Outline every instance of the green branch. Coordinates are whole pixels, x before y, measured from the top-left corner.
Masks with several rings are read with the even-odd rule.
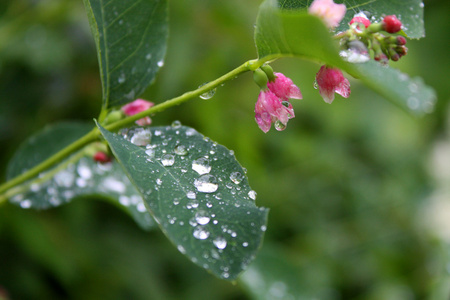
[[[160,104],[154,106],[147,110],[132,116],[127,117],[123,119],[107,125],[104,127],[110,131],[116,131],[129,125],[142,118],[165,110],[171,107],[182,104],[182,103],[199,96],[219,86],[223,83],[234,78],[242,73],[256,69],[268,60],[264,60],[255,60],[249,61],[215,80],[204,85],[193,91],[187,92],[180,96],[168,100]],[[76,141],[61,150],[44,161],[20,175],[0,185],[0,204],[6,201],[12,195],[7,191],[18,186],[37,176],[43,172],[85,146],[99,139],[101,134],[98,129],[94,128],[88,133]]]

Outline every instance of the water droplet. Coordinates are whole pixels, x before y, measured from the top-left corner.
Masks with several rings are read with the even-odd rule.
[[[248,245],[248,242],[243,242],[242,245],[244,247],[248,247],[249,243]]]
[[[227,272],[223,272],[221,275],[222,278],[227,279],[229,277],[229,273]]]
[[[260,227],[261,231],[265,232],[267,230],[267,226],[263,225]]]
[[[239,172],[233,172],[232,174],[231,172],[230,178],[235,184],[239,184],[244,179],[244,175],[243,175]]]
[[[160,178],[156,179],[156,181],[157,185],[161,185],[162,184],[162,180]]]
[[[218,237],[217,238],[213,240],[213,242],[216,247],[221,250],[226,248],[227,244],[227,243],[226,239],[220,236]]]
[[[126,78],[125,74],[123,73],[122,72],[118,78],[118,83],[121,84],[125,82]]]
[[[164,66],[164,62],[165,61],[161,60],[160,61],[159,60],[157,64],[158,66],[159,67],[163,67]]]
[[[105,188],[111,191],[119,193],[124,193],[126,189],[126,187],[124,183],[115,178],[111,177],[108,177],[103,180],[102,185]]]
[[[315,79],[313,83],[313,85],[314,89],[318,89],[319,85],[318,87],[318,83],[316,79]]]
[[[148,60],[150,60],[152,58],[152,54],[150,53],[149,53],[144,57]]]
[[[175,147],[174,152],[177,155],[183,156],[188,154],[188,152],[186,148],[187,147],[183,145],[179,145]]]
[[[146,212],[146,208],[144,203],[142,202],[141,202],[137,204],[137,210],[140,212]]]
[[[205,211],[201,210],[195,214],[195,219],[199,225],[205,225],[209,223],[210,219],[209,213]]]
[[[185,248],[183,246],[179,245],[177,247],[178,251],[182,253],[183,254],[187,253],[186,252]]]
[[[166,154],[161,157],[161,162],[163,165],[164,166],[172,166],[174,164],[175,160],[173,155],[169,154]]]
[[[415,110],[419,108],[420,103],[418,99],[414,97],[409,97],[407,101],[407,104],[410,109]]]
[[[251,200],[256,200],[257,193],[253,190],[249,191],[248,194],[249,198],[253,199]]]
[[[145,146],[149,144],[151,140],[152,134],[150,130],[149,129],[141,128],[136,128],[136,129],[133,135],[130,140],[130,142],[138,146]]]
[[[214,88],[204,93],[199,96],[201,99],[208,100],[212,98],[215,94],[216,90],[216,88]],[[200,88],[205,85],[209,83],[208,82],[206,83],[205,83],[199,86],[199,88]]]
[[[280,120],[277,120],[274,125],[274,128],[279,131],[281,131],[285,130],[287,126],[285,125],[287,124],[283,124]]]
[[[149,149],[144,152],[151,158],[154,158],[155,156],[155,150],[153,149]]]
[[[31,200],[27,199],[23,200],[20,203],[21,208],[27,209],[31,207],[32,203]]]
[[[83,162],[80,161],[80,162],[77,168],[77,172],[81,178],[88,179],[90,179],[92,176],[92,172],[90,168]]]
[[[198,239],[203,240],[208,238],[210,234],[210,232],[206,230],[203,226],[198,226],[194,229],[193,234],[194,238]]]
[[[194,160],[192,164],[192,169],[198,173],[200,175],[206,174],[210,172],[211,168],[211,167],[209,164],[209,160],[205,157],[201,157],[201,158]]]
[[[171,125],[173,129],[174,128],[179,128],[183,125],[182,124],[179,120],[174,120],[176,121],[173,121]]]
[[[186,197],[189,199],[196,199],[196,193],[192,191],[188,191],[186,194]]]
[[[201,176],[193,182],[196,188],[199,192],[207,193],[211,193],[215,192],[218,188],[218,185],[216,177],[212,175],[206,174]]]
[[[410,92],[415,93],[417,93],[419,89],[418,85],[417,84],[412,82],[413,83],[410,83],[408,87],[409,87]]]
[[[190,129],[187,129],[185,133],[187,137],[188,136],[192,136],[196,134],[198,132],[194,129],[192,128],[188,128]]]
[[[120,196],[119,197],[119,201],[121,205],[125,206],[129,206],[130,204],[130,199],[126,196],[122,195]]]

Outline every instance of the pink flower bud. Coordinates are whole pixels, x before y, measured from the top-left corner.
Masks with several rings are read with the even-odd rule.
[[[111,157],[110,157],[105,153],[101,151],[99,151],[95,153],[93,157],[93,160],[98,162],[103,163],[111,162]]]
[[[323,20],[327,27],[332,28],[338,26],[341,21],[344,17],[346,12],[346,8],[345,4],[336,4],[331,0],[314,0],[308,9],[309,13],[317,16]]]
[[[263,132],[267,133],[270,129],[272,123],[280,123],[284,126],[276,126],[276,130],[283,130],[287,124],[288,120],[295,117],[292,105],[286,100],[287,105],[283,105],[282,101],[271,91],[268,89],[266,90],[261,90],[259,95],[258,100],[255,106],[255,118],[258,125]]]
[[[148,109],[154,105],[154,103],[141,99],[136,99],[136,100],[123,106],[121,109],[124,113],[125,115],[130,116],[137,114]],[[149,117],[145,117],[136,121],[137,124],[141,126],[148,125],[152,124],[151,123],[151,119]]]
[[[356,22],[356,23],[360,23],[364,25],[366,29],[371,23],[367,18],[366,18],[359,16],[358,17],[354,17],[349,23],[350,25]]]
[[[383,30],[389,33],[395,33],[401,30],[402,24],[400,20],[399,21],[395,15],[390,15],[383,18],[382,24]]]
[[[316,80],[319,90],[320,95],[321,95],[326,103],[332,103],[335,97],[334,93],[336,92],[345,98],[348,98],[350,94],[350,84],[348,80],[344,77],[342,71],[336,68],[328,67],[324,64],[316,75]]]
[[[405,37],[401,36],[397,36],[396,39],[397,46],[398,45],[405,45],[407,41]]]
[[[274,73],[275,77],[275,81],[268,81],[267,86],[271,92],[275,94],[279,99],[283,100],[287,100],[291,98],[294,99],[302,99],[302,95],[300,89],[294,84],[292,80],[281,73]]]

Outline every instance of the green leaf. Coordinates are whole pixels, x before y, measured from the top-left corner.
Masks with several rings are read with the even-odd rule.
[[[403,27],[403,31],[411,38],[420,38],[425,36],[423,17],[423,8],[424,6],[422,0],[346,0],[342,1],[334,1],[337,3],[343,3],[347,6],[347,11],[344,18],[336,29],[336,31],[344,31],[348,29],[348,24],[355,14],[362,12],[364,12],[371,22],[379,22],[387,15],[396,15],[398,19],[402,21]],[[306,9],[312,1],[292,0],[278,0],[278,4],[280,8],[290,10]]]
[[[29,183],[29,189],[11,198],[10,202],[25,208],[45,209],[58,206],[69,202],[78,197],[99,196],[104,198],[119,206],[134,218],[137,223],[144,229],[151,229],[154,225],[154,221],[146,210],[141,196],[130,182],[117,162],[104,164],[96,163],[91,157],[83,157],[67,165],[57,166],[58,170],[54,169],[42,174],[36,179]],[[70,122],[57,124],[48,127],[26,140],[17,151],[8,166],[7,177],[10,179],[33,167],[58,151],[84,135],[92,129],[92,124]]]
[[[232,152],[224,147],[206,138],[193,129],[176,124],[168,127],[144,128],[134,128],[124,133],[124,137],[110,132],[99,126],[102,133],[109,144],[114,154],[123,167],[127,175],[143,196],[147,207],[165,234],[178,249],[196,264],[208,270],[215,275],[228,280],[235,279],[254,257],[261,243],[266,227],[268,209],[256,207],[254,200],[255,196],[249,185],[243,169],[236,160]]]
[[[267,0],[261,5],[257,20],[255,32],[255,41],[260,59],[269,60],[281,57],[292,56],[304,58],[333,66],[341,69],[356,78],[361,80],[367,86],[402,108],[418,115],[431,112],[436,101],[436,96],[434,90],[424,84],[420,78],[411,79],[406,75],[388,67],[384,67],[373,61],[362,64],[352,64],[342,60],[339,55],[338,43],[332,39],[330,33],[321,20],[303,10],[280,10],[275,0]],[[286,7],[294,1],[286,2]]]
[[[85,6],[93,35],[96,43],[102,84],[104,109],[125,104],[136,99],[148,86],[153,80],[157,72],[162,65],[166,50],[166,45],[168,34],[168,12],[166,0],[84,0]]]

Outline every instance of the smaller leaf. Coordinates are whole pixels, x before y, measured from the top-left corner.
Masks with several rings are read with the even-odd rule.
[[[251,190],[244,172],[231,151],[201,135],[194,129],[175,124],[174,126],[150,128],[132,128],[124,132],[124,137],[110,132],[99,126],[101,131],[117,159],[122,165],[125,172],[144,198],[147,207],[165,234],[178,249],[196,264],[208,270],[215,275],[224,279],[233,280],[253,259],[261,244],[266,227],[268,210],[256,207],[254,200],[257,194]]]
[[[120,105],[133,101],[145,90],[155,77],[157,72],[162,65],[166,50],[166,44],[168,36],[168,6],[166,0],[112,0],[108,1],[94,0],[84,0],[84,2],[92,32],[96,43],[101,76],[103,95],[103,107],[108,108]]]
[[[53,169],[40,175],[30,186],[28,190],[11,198],[10,202],[23,208],[46,209],[58,206],[69,202],[78,197],[101,196],[120,207],[133,217],[136,222],[144,229],[148,230],[154,227],[154,222],[146,209],[141,196],[130,182],[119,165],[116,161],[104,164],[98,163],[89,157],[83,157],[78,161],[70,164],[46,180],[47,172],[53,172]],[[60,123],[48,127],[26,140],[9,163],[7,177],[11,178],[33,167],[88,132],[93,126],[83,123]]]

